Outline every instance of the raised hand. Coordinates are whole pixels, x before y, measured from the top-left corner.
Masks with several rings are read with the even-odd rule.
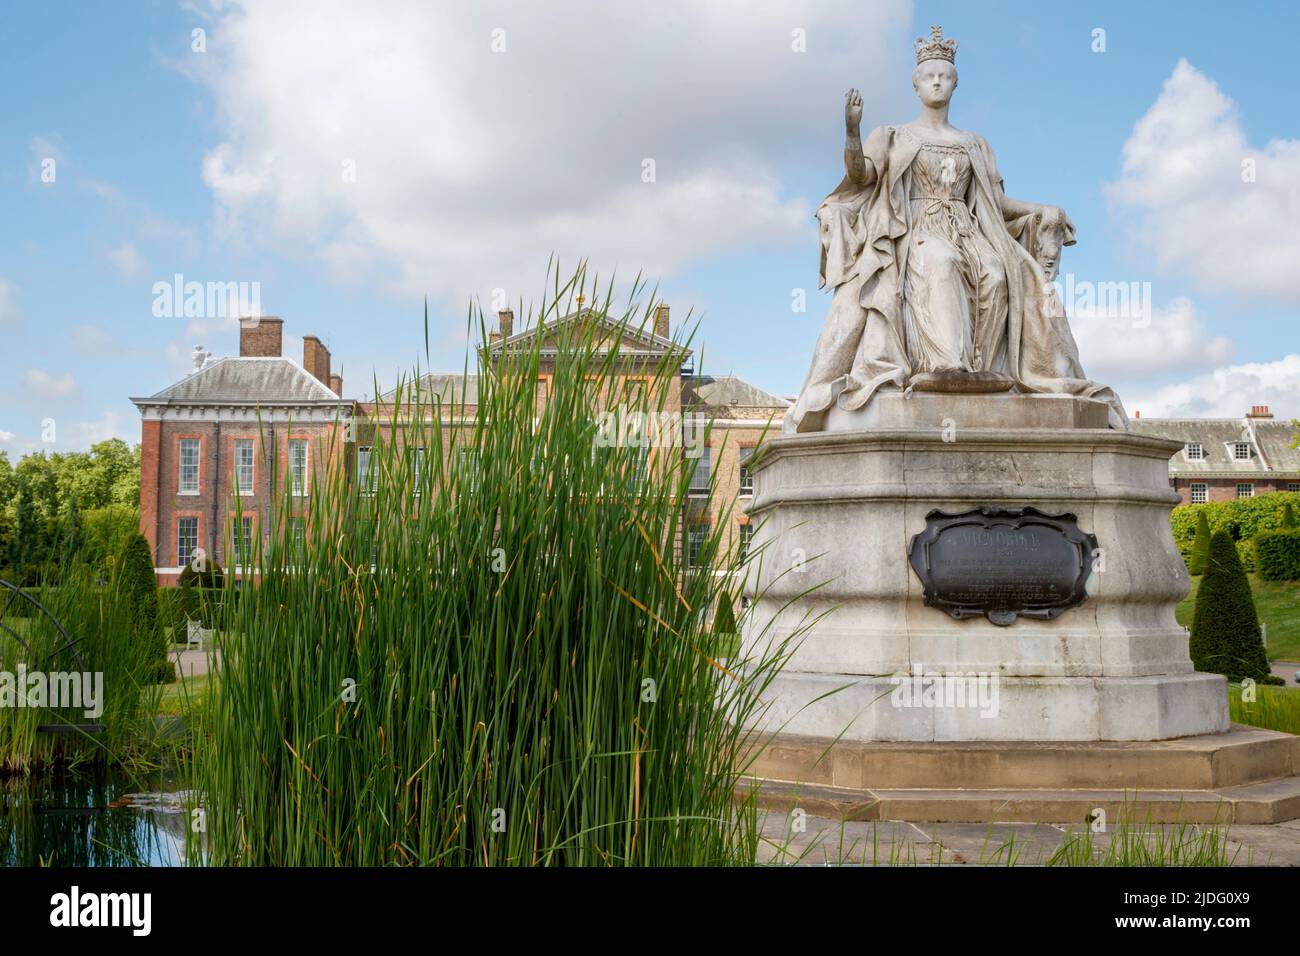
[[[851,89],[846,93],[845,102],[845,113],[846,131],[851,136],[859,135],[862,116],[862,98],[860,92],[855,89]]]

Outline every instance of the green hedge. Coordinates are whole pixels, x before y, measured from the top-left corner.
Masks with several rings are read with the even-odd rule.
[[[1174,538],[1177,542],[1190,541],[1195,538],[1197,515],[1204,514],[1211,532],[1226,531],[1236,541],[1249,540],[1262,531],[1282,530],[1286,505],[1300,508],[1300,492],[1274,492],[1256,497],[1175,507],[1170,515]]]
[[[1261,532],[1255,539],[1259,573],[1263,579],[1273,581],[1291,581],[1300,580],[1300,530]]]

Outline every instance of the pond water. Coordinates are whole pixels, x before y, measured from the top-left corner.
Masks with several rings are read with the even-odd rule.
[[[0,866],[29,866],[118,867],[183,865],[188,818],[181,804],[184,794],[165,776],[134,777],[118,772],[40,774],[26,777],[0,777]]]

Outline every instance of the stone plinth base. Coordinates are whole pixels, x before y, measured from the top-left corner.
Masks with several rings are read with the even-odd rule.
[[[1229,726],[1223,678],[1192,672],[1186,630],[1175,620],[1175,606],[1188,592],[1189,578],[1170,531],[1169,512],[1180,497],[1168,487],[1168,459],[1179,443],[1110,429],[1104,403],[1068,396],[882,392],[858,412],[830,409],[826,432],[792,435],[768,442],[754,465],[752,575],[745,585],[754,602],[744,622],[741,661],[784,651],[788,656],[783,672],[764,695],[769,720],[791,732],[859,740],[1148,740],[1221,732]],[[959,514],[974,509],[1022,509],[1030,506],[1050,515],[1070,514],[1098,543],[1084,602],[1049,620],[1021,618],[1002,628],[979,616],[957,619],[926,603],[924,585],[908,563],[910,541],[925,530],[931,513]],[[998,678],[999,715],[984,719],[977,706],[892,707],[890,677],[919,671]]]
[[[786,672],[777,675],[762,695],[767,707],[757,727],[766,731],[858,741],[1145,741],[1227,731],[1226,682],[1222,676],[1202,673],[1140,677],[956,677],[950,681],[924,671],[919,677],[854,677],[845,675]]]
[[[1233,724],[1227,732],[1156,742],[1034,743],[1026,742],[862,743],[780,734],[755,748],[736,796],[746,799],[756,788],[761,805],[787,812],[796,807],[809,814],[843,819],[966,822],[1081,823],[1100,807],[1108,821],[1267,824],[1300,818],[1300,737]]]

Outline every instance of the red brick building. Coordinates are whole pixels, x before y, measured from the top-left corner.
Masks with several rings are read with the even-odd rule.
[[[240,573],[240,553],[251,553],[255,537],[267,535],[272,506],[287,490],[306,508],[314,480],[331,458],[345,453],[344,439],[353,415],[353,403],[342,398],[342,378],[330,371],[331,354],[316,336],[305,336],[302,366],[281,355],[283,321],[275,316],[241,322],[240,356],[214,359],[196,348],[194,372],[149,398],[132,398],[142,417],[140,529],[152,547],[159,584],[174,584],[185,566],[203,551],[229,572]]]
[[[1242,419],[1132,419],[1131,428],[1135,432],[1169,438],[1183,443],[1183,449],[1170,459],[1169,472],[1171,487],[1182,495],[1184,504],[1252,497],[1274,492],[1300,492],[1300,449],[1291,447],[1299,430],[1291,421],[1276,421],[1266,405],[1256,405]]]

